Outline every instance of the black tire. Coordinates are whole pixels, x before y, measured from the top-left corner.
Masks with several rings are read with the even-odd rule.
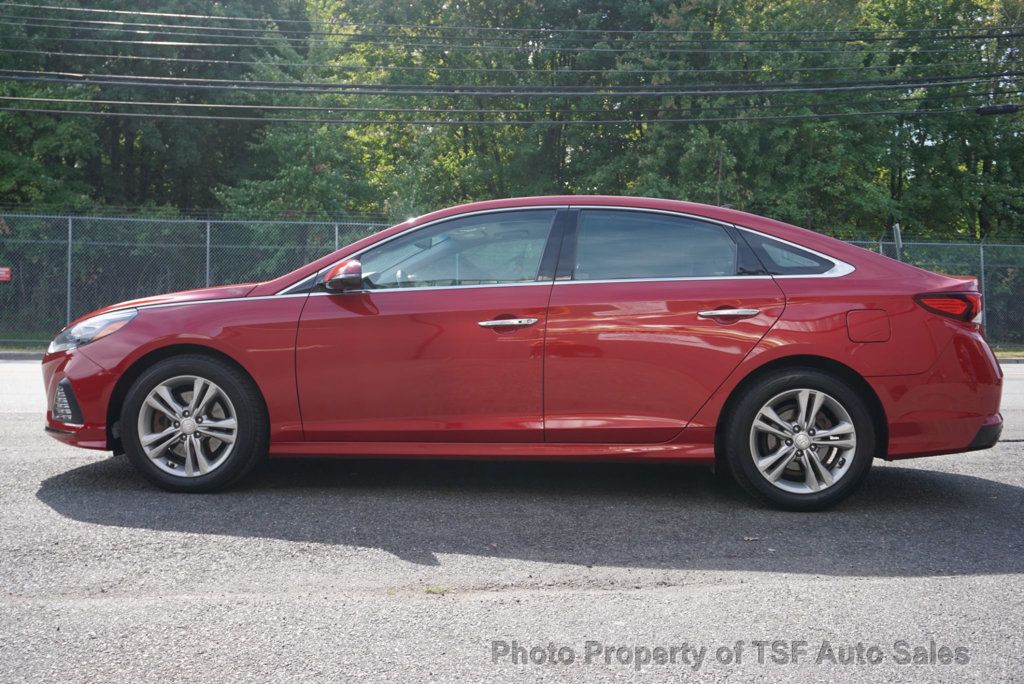
[[[150,482],[165,490],[179,492],[210,492],[224,489],[246,476],[258,464],[267,458],[269,439],[269,423],[263,401],[258,389],[249,377],[231,364],[205,355],[189,354],[166,359],[155,364],[140,375],[128,391],[123,404],[120,421],[123,448],[130,462]],[[165,381],[184,375],[198,376],[213,382],[225,393],[233,406],[237,428],[233,447],[221,463],[208,473],[189,477],[175,475],[165,471],[146,455],[139,436],[139,417],[147,397],[152,390]]]
[[[862,483],[869,470],[877,448],[877,434],[871,414],[862,396],[847,383],[837,377],[813,368],[801,367],[780,370],[761,377],[754,384],[744,387],[737,401],[733,403],[722,418],[724,430],[720,444],[724,451],[722,455],[731,475],[742,488],[757,499],[783,509],[797,511],[823,510],[834,506],[854,492]],[[771,400],[790,390],[808,389],[824,393],[835,400],[848,414],[855,429],[856,441],[851,462],[844,474],[831,485],[819,491],[804,493],[785,491],[774,484],[758,469],[751,444],[751,430],[759,412]],[[804,469],[804,465],[799,461],[793,468]]]

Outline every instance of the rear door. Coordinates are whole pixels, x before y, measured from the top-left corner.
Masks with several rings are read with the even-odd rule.
[[[766,275],[734,227],[671,213],[607,208],[582,208],[574,228],[566,231],[548,311],[544,372],[545,439],[550,442],[649,443],[668,441],[678,434],[719,385],[772,326],[784,309],[784,295],[771,276]]]

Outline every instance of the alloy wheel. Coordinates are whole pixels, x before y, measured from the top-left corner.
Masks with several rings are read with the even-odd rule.
[[[189,478],[202,476],[214,471],[225,463],[230,455],[238,438],[238,423],[235,409],[228,395],[216,384],[205,378],[193,375],[180,375],[162,381],[148,393],[139,412],[138,421],[138,434],[143,451],[150,460],[162,470],[174,476]]]
[[[778,394],[765,403],[755,416],[749,435],[750,451],[757,469],[770,484],[786,492],[801,494],[816,493],[832,487],[848,472],[853,461],[857,443],[855,426],[847,409],[832,396],[815,389],[802,388],[789,390]]]

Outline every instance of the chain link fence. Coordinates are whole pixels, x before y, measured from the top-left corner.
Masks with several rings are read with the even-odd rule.
[[[43,215],[0,213],[0,269],[9,268],[9,282],[0,270],[0,343],[36,347],[47,343],[66,322],[110,303],[154,294],[213,285],[259,281],[278,276],[386,226],[382,223],[249,220],[215,220]],[[990,340],[997,345],[1024,345],[1024,244],[904,242],[900,250],[893,242],[853,242],[860,246],[937,272],[978,276],[986,300],[986,326]]]
[[[281,275],[336,249],[383,228],[383,223],[205,220],[0,214],[0,267],[10,268],[10,281],[0,283],[0,343],[33,346],[44,344],[67,322],[100,307],[123,300],[167,292],[213,285],[262,281]]]

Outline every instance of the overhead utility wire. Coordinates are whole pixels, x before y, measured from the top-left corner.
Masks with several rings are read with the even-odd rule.
[[[197,79],[170,77],[80,74],[72,72],[46,72],[0,69],[0,77],[6,80],[74,84],[246,91],[433,96],[439,95],[493,97],[519,96],[524,97],[608,97],[612,96],[631,97],[698,96],[750,94],[771,94],[791,92],[835,92],[901,88],[942,87],[1022,76],[1024,72],[1010,72],[962,75],[951,77],[933,77],[926,81],[907,79],[849,81],[832,81],[817,85],[811,83],[791,82],[787,83],[715,84],[712,90],[705,84],[694,90],[678,89],[684,86],[674,86],[640,89],[633,86],[604,86],[583,88],[528,86],[522,88],[503,86],[470,86],[426,87],[418,85],[402,85],[245,81],[222,79]]]
[[[16,14],[0,14],[0,18],[19,21],[0,21],[3,25],[145,34],[166,33],[171,35],[228,38],[247,38],[246,34],[267,34],[302,43],[332,44],[337,41],[313,40],[310,36],[356,37],[375,40],[401,38],[444,40],[444,36],[430,35],[401,35],[360,31],[303,31],[274,28],[256,28],[157,23],[146,23],[29,16]],[[660,45],[677,45],[687,43],[822,43],[889,42],[908,40],[905,36],[853,35],[844,37],[813,38],[677,38],[669,40],[638,40],[633,37],[616,37],[611,40],[647,46]],[[937,35],[926,38],[932,41],[995,39],[1019,36],[1020,25],[997,31]],[[522,41],[523,37],[487,37],[488,41]],[[553,39],[558,31],[537,30],[548,34],[546,39]],[[429,34],[429,25],[417,30],[421,34]],[[204,32],[210,31],[223,33],[214,36]],[[258,39],[265,36],[251,36]],[[42,21],[51,23],[33,23]]]
[[[973,107],[949,109],[863,111],[813,114],[735,117],[672,118],[594,120],[590,119],[542,120],[410,120],[398,121],[386,119],[333,119],[311,118],[245,117],[206,115],[162,114],[131,112],[121,112],[3,107],[0,112],[6,111],[69,115],[107,116],[137,118],[235,121],[270,123],[307,123],[341,125],[404,125],[427,126],[457,125],[461,126],[478,125],[538,125],[542,126],[579,125],[603,125],[626,124],[634,125],[664,123],[705,123],[735,121],[797,120],[802,119],[814,120],[832,118],[882,116],[921,116],[937,114],[948,114],[975,111]]]
[[[347,89],[343,87],[332,89],[318,89],[287,87],[275,88],[264,86],[246,86],[211,84],[189,84],[136,81],[116,81],[97,79],[76,79],[11,75],[0,76],[0,80],[54,83],[69,85],[94,85],[166,88],[189,90],[220,90],[240,92],[251,91],[316,94],[378,95],[424,97],[448,96],[453,97],[559,97],[568,98],[599,97],[603,98],[618,97],[727,96],[759,94],[810,93],[883,90],[890,89],[912,89],[926,87],[946,87],[977,83],[979,79],[968,79],[920,83],[905,83],[817,88],[782,88],[699,90],[617,91],[511,91],[436,90],[400,90],[376,88]],[[1016,76],[1017,72],[1003,75]]]
[[[536,109],[493,108],[430,108],[408,107],[364,107],[222,103],[166,102],[84,99],[29,96],[0,96],[0,101],[39,102],[55,104],[137,106],[151,107],[264,110],[275,111],[361,112],[427,114],[431,113],[446,114],[456,113],[491,114],[533,114],[540,115],[594,113],[661,113],[672,110],[664,107],[652,108],[623,107],[619,109],[606,108]],[[749,105],[717,105],[703,106],[702,110],[731,110],[739,108],[776,109],[806,107],[876,105],[883,103],[893,103],[973,98],[992,98],[993,92],[981,92],[933,94],[900,98],[880,98],[868,100],[776,103]],[[998,96],[1021,95],[1024,90],[998,92]]]
[[[116,59],[181,63],[256,65],[286,67],[332,68],[338,71],[421,71],[515,74],[528,74],[540,76],[558,76],[576,74],[604,74],[613,75],[636,74],[650,75],[716,73],[769,74],[811,71],[868,71],[905,68],[925,69],[944,68],[959,66],[992,66],[975,60],[918,64],[911,63],[846,66],[841,65],[819,66],[794,66],[772,67],[769,72],[762,68],[736,69],[731,68],[636,69],[615,67],[604,69],[564,69],[549,71],[539,68],[530,69],[497,67],[459,67],[437,66],[349,65],[327,62],[270,62],[258,60],[235,60],[136,55],[125,55],[0,48],[0,53],[83,58]]]
[[[433,49],[450,52],[483,51],[503,51],[533,53],[539,52],[583,54],[611,54],[637,52],[637,47],[582,47],[539,45],[484,45],[402,42],[363,40],[350,40],[342,42],[329,42],[334,48],[350,45],[411,49]],[[60,42],[98,42],[128,45],[143,45],[155,47],[267,48],[275,45],[252,42],[216,42],[161,40],[142,40],[77,37],[60,37]],[[846,49],[840,50],[827,48],[813,49],[739,48],[659,48],[650,51],[665,54],[833,54],[839,52],[861,52],[861,50]],[[916,54],[942,54],[959,53],[963,51],[951,47],[935,48],[919,48],[914,46],[888,47],[887,52],[904,52]],[[28,40],[55,39],[47,36],[28,35],[20,37]],[[272,40],[272,37],[264,37],[259,40]],[[234,36],[222,36],[226,38],[238,38]],[[203,37],[219,38],[211,35]]]
[[[73,7],[24,3],[4,2],[0,6],[62,11],[69,12],[110,14],[126,16],[138,16],[226,21],[269,22],[277,24],[291,24],[310,25],[314,22],[307,19],[295,19],[264,17],[227,16],[93,8]],[[663,29],[624,29],[500,27],[373,23],[350,21],[342,21],[338,23],[391,28],[420,29],[427,27],[446,30],[514,31],[525,32],[550,31],[564,33],[662,33],[691,35],[695,33],[715,34],[720,31],[698,31]],[[813,35],[833,34],[843,31],[848,32],[865,31],[911,33],[955,32],[962,29],[954,27],[930,27],[905,29],[840,29],[780,31],[722,31],[726,33],[753,35],[786,35],[790,34]],[[992,30],[1008,28],[1004,26],[985,27]]]

